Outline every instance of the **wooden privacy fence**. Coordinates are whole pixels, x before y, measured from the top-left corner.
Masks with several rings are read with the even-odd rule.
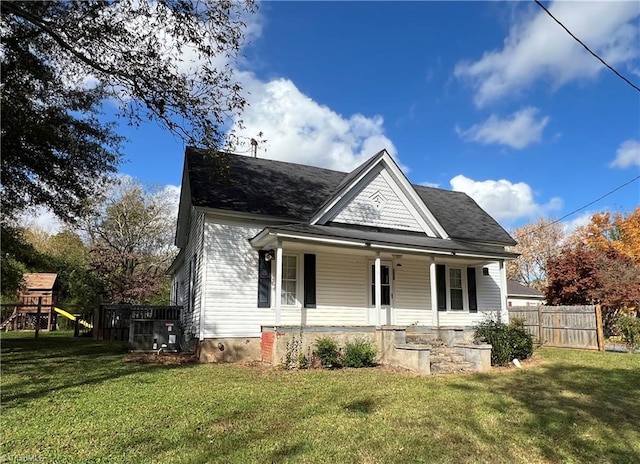
[[[517,318],[524,320],[524,327],[534,338],[539,344],[554,347],[592,349],[604,351],[604,337],[601,310],[600,305],[587,305],[583,306],[548,306],[526,307],[508,307],[510,320]]]

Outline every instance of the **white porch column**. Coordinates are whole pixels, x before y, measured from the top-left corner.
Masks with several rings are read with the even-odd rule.
[[[437,298],[436,269],[435,258],[432,257],[429,269],[430,269],[430,292],[431,298],[432,320],[432,326],[438,328],[439,324],[438,303]]]
[[[379,326],[381,325],[381,269],[381,265],[380,252],[376,252],[375,259],[374,273],[375,275],[375,298],[376,320],[376,325]]]
[[[281,240],[277,240],[276,259],[276,269],[275,302],[276,317],[275,324],[280,326],[281,320],[282,289],[283,260],[283,255],[282,244]]]
[[[509,318],[507,306],[507,287],[506,268],[506,264],[504,260],[499,261],[500,271],[500,285],[501,305],[500,312],[501,310],[500,319],[502,322],[507,323]]]

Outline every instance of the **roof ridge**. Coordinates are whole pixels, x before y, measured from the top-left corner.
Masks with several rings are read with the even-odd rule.
[[[312,168],[330,172],[339,173],[347,175],[350,172],[343,171],[311,165],[307,164],[297,163],[289,161],[278,160],[274,159],[264,158],[255,157],[237,153],[232,153],[219,150],[218,153],[229,156],[233,156],[238,158],[250,160],[264,161],[272,163],[283,164],[295,166],[301,166],[307,168]],[[189,146],[185,149],[193,151],[203,154],[207,150],[200,149],[196,147]]]

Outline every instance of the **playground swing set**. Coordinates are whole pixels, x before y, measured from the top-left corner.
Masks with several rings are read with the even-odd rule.
[[[16,303],[2,304],[2,319],[0,326],[1,331],[29,331],[34,330],[36,338],[40,330],[54,331],[58,329],[58,315],[63,317],[73,322],[74,336],[78,336],[89,333],[93,328],[92,321],[92,312],[85,314],[74,314],[64,309],[57,307],[57,274],[51,273],[32,273],[24,275],[25,285],[25,290]]]

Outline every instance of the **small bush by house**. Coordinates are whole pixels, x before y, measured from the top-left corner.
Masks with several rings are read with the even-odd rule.
[[[353,367],[357,368],[364,367],[371,367],[375,365],[376,350],[373,346],[371,340],[366,338],[356,338],[355,340],[346,344],[344,351],[344,356],[343,363],[344,367]]]
[[[492,345],[491,360],[491,364],[502,366],[507,365],[514,359],[524,360],[530,357],[533,353],[533,340],[531,335],[518,323],[506,324],[492,320],[488,320],[479,324],[475,331],[474,337],[476,341],[482,341]]]
[[[337,368],[341,367],[341,362],[339,349],[336,341],[328,337],[323,337],[316,340],[314,354],[320,361],[321,365],[326,368]]]

